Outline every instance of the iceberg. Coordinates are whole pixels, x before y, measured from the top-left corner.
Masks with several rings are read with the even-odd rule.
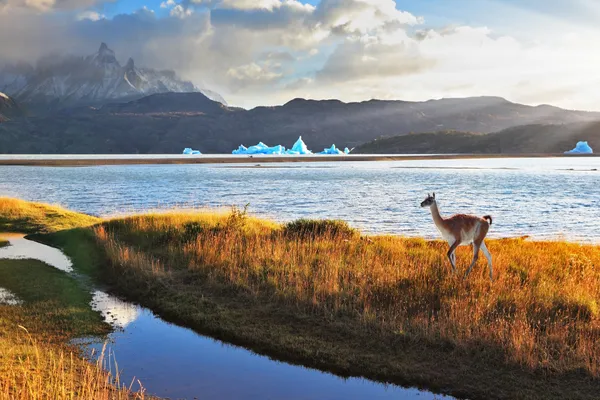
[[[344,154],[344,152],[339,149],[336,148],[335,144],[331,144],[333,145],[329,148],[324,149],[323,151],[318,154],[325,154],[329,155],[338,154]]]
[[[232,151],[232,154],[240,155],[243,154],[245,155],[262,154],[289,155],[312,154],[300,136],[291,149],[287,150],[282,145],[278,145],[271,147],[268,146],[262,142],[260,142],[256,145],[248,147],[241,145],[237,149]]]
[[[183,154],[186,155],[198,155],[203,154],[198,150],[194,150],[191,148],[186,148],[183,150]]]
[[[292,147],[286,154],[312,154],[312,151],[309,150],[306,145],[303,141],[300,135],[297,141],[296,141]]]
[[[589,146],[587,141],[579,141],[574,149],[564,152],[564,154],[593,154],[593,149]]]
[[[241,145],[237,149],[232,151],[232,154],[239,155],[267,154],[284,155],[304,155],[313,154],[313,152],[307,148],[306,144],[303,141],[301,135],[294,144],[291,149],[286,150],[285,146],[279,145],[270,147],[262,142],[260,142],[256,145],[248,147]],[[333,144],[330,148],[324,149],[324,151],[317,154],[348,154],[354,149],[348,149],[347,146],[343,152]]]
[[[248,155],[257,154],[285,154],[285,149],[283,146],[279,145],[271,147],[268,146],[262,142],[259,142],[257,145],[251,146],[247,148],[241,144],[238,149],[233,151],[232,154],[250,154]]]
[[[318,154],[322,154],[332,155],[339,154],[350,154],[350,153],[354,148],[349,150],[347,146],[344,150],[344,151],[341,150],[336,147],[335,144],[331,144],[333,145],[329,148],[324,149],[323,151]]]

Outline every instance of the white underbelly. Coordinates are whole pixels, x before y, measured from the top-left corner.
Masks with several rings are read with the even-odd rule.
[[[460,238],[458,238],[459,242],[459,246],[466,245],[470,245],[474,240],[476,233],[474,229],[472,232],[460,232]],[[457,238],[450,232],[442,229],[438,229],[441,234],[443,239],[449,243],[449,245],[453,245]]]

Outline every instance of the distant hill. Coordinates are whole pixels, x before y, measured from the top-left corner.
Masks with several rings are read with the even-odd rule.
[[[42,117],[13,120],[0,125],[0,153],[180,153],[184,147],[198,148],[204,153],[229,153],[241,144],[252,145],[262,141],[270,145],[281,144],[289,148],[300,135],[311,149],[318,151],[334,143],[340,147],[354,147],[383,136],[447,130],[484,133],[494,132],[521,125],[540,124],[570,124],[600,120],[600,113],[571,111],[549,106],[533,107],[514,103],[495,97],[432,100],[424,102],[386,101],[373,100],[359,103],[346,103],[336,100],[319,101],[296,99],[277,107],[260,107],[250,110],[231,107],[212,100],[201,93],[164,93],[151,95],[125,103],[66,108]]]
[[[25,63],[5,66],[0,72],[0,91],[15,98],[19,103],[27,107],[31,113],[42,113],[64,108],[83,105],[100,105],[110,102],[131,100],[155,93],[176,92],[199,92],[216,101],[226,103],[221,96],[209,90],[198,88],[190,82],[179,79],[173,71],[160,71],[136,66],[131,57],[124,66],[119,63],[114,52],[103,42],[98,51],[86,57],[68,56],[49,56],[41,59],[35,67]]]
[[[7,95],[1,92],[0,93],[0,123],[5,122],[13,118],[19,117],[23,115],[22,111],[15,101]]]
[[[573,149],[578,141],[587,141],[593,149],[600,151],[600,122],[553,125],[542,124],[518,126],[490,134],[480,134],[452,131],[403,135],[377,139],[356,148],[354,153],[373,154],[438,154],[463,153],[504,154],[533,153],[560,153]]]

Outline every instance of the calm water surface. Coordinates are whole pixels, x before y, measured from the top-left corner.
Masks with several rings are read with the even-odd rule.
[[[539,239],[565,239],[600,243],[600,158],[522,158],[517,159],[415,160],[383,162],[299,163],[253,165],[147,165],[76,167],[0,167],[0,195],[13,196],[31,200],[57,203],[82,212],[105,215],[176,206],[225,206],[250,204],[251,212],[283,221],[303,217],[344,219],[367,233],[387,233],[414,236],[436,237],[437,233],[427,210],[420,209],[419,204],[428,192],[436,192],[442,214],[463,213],[490,214],[495,218],[489,237],[508,237],[526,235]]]
[[[110,335],[109,348],[114,352],[123,383],[138,378],[149,393],[173,399],[231,400],[235,399],[252,400],[282,399],[289,400],[313,400],[416,399],[423,400],[452,398],[423,391],[391,385],[384,385],[357,378],[343,379],[327,373],[275,361],[238,347],[232,346],[197,334],[190,330],[167,323],[153,315],[149,310],[122,301],[101,291],[95,291],[92,306],[102,312],[107,320],[121,329]],[[87,348],[100,353],[103,343],[90,343]]]

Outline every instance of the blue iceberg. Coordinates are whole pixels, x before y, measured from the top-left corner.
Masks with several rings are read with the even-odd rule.
[[[322,154],[333,155],[339,154],[338,155],[346,154],[350,154],[350,152],[355,148],[351,149],[345,148],[344,151],[341,150],[336,147],[335,144],[331,144],[333,145],[329,148],[324,149],[323,151],[318,154]]]
[[[186,155],[198,155],[203,154],[198,150],[194,150],[191,148],[186,148],[183,150],[183,154]]]
[[[336,148],[335,144],[331,144],[333,145],[329,148],[324,149],[323,151],[318,154],[322,154],[333,155],[336,154],[345,154],[344,151],[341,150]]]
[[[259,142],[257,145],[251,146],[247,148],[241,144],[238,149],[233,151],[232,154],[250,154],[248,155],[257,154],[285,154],[285,149],[283,146],[279,145],[271,147],[268,146],[262,142]]]
[[[291,149],[286,150],[284,146],[280,145],[270,147],[262,142],[260,142],[256,145],[248,147],[241,145],[237,149],[232,151],[232,154],[239,155],[267,154],[282,155],[303,155],[314,154],[307,147],[300,136]],[[349,149],[346,147],[344,151],[336,148],[334,143],[330,148],[324,149],[324,151],[317,154],[348,154],[354,149]]]
[[[569,151],[566,151],[565,154],[593,154],[593,149],[589,146],[587,141],[579,141],[574,149]]]
[[[286,154],[312,154],[312,151],[308,149],[306,145],[303,141],[300,135],[298,139],[296,142],[295,142],[291,149],[286,151]]]
[[[240,155],[241,154],[247,155],[260,154],[290,155],[312,154],[300,136],[291,149],[286,150],[284,146],[280,145],[270,147],[260,141],[257,145],[247,147],[240,145],[238,149],[232,151],[232,154]]]

